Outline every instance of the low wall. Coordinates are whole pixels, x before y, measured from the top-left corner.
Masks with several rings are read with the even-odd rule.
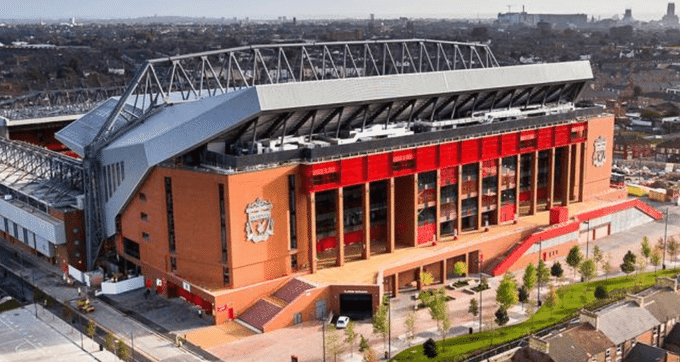
[[[137,289],[144,287],[144,276],[140,276],[133,278],[122,281],[116,282],[102,282],[101,284],[102,294],[110,294],[112,295],[119,294]]]

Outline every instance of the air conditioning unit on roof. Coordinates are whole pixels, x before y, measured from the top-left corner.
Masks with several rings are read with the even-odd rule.
[[[5,195],[4,196],[4,200],[7,201],[13,200],[11,199],[13,198],[12,195],[8,194],[7,194]]]

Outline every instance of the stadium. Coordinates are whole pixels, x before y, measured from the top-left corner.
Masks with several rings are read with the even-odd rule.
[[[84,271],[105,267],[105,254],[114,253],[124,264],[121,269],[142,273],[147,287],[169,297],[181,297],[203,309],[218,324],[232,318],[260,333],[315,319],[331,311],[358,318],[370,317],[384,294],[395,296],[402,290],[422,287],[419,275],[424,271],[434,274],[435,283],[445,283],[457,261],[465,261],[469,273],[501,274],[541,258],[545,261],[565,254],[572,245],[614,233],[662,216],[638,200],[625,200],[625,190],[610,187],[614,118],[596,106],[579,103],[579,95],[593,77],[588,61],[501,67],[487,45],[418,39],[402,40],[259,45],[150,60],[139,69],[120,98],[112,98],[55,134],[57,139],[82,158],[73,206],[84,211],[84,259],[58,260]],[[0,215],[32,232],[28,223],[0,207]],[[5,236],[25,245],[19,233],[13,236],[5,226]]]

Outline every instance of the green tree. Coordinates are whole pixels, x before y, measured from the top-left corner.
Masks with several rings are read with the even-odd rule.
[[[641,255],[642,255],[644,259],[649,259],[649,258],[651,254],[652,250],[650,246],[649,241],[647,236],[644,236],[641,243]]]
[[[545,304],[551,311],[551,316],[554,309],[557,305],[559,299],[554,286],[550,284],[549,288],[549,292],[547,298],[546,296]]]
[[[661,255],[658,250],[654,250],[651,255],[650,258],[650,262],[655,268],[655,276],[656,274],[658,265],[660,265],[661,261]]]
[[[523,286],[518,289],[518,299],[522,304],[522,308],[524,308],[524,303],[528,301],[529,297],[529,293],[528,289],[524,286]]]
[[[334,361],[338,362],[337,361],[337,355],[341,354],[344,350],[343,341],[336,328],[334,325],[331,325],[327,328],[325,340],[327,353],[334,357]]]
[[[535,287],[537,275],[536,277],[536,270],[533,265],[532,263],[529,263],[525,269],[525,271],[522,279],[523,281],[523,286],[529,291],[533,290],[534,286]]]
[[[674,263],[675,263],[675,259],[676,255],[680,252],[680,246],[673,236],[668,239],[667,251]]]
[[[130,356],[130,352],[128,347],[127,346],[122,340],[118,339],[117,344],[116,354],[118,358],[124,361],[128,360]]]
[[[370,348],[368,348],[365,352],[364,350],[363,358],[363,362],[378,362],[379,360],[374,350]]]
[[[409,348],[411,346],[411,342],[415,336],[415,328],[417,320],[417,316],[415,312],[413,311],[412,311],[408,313],[404,322],[405,327],[406,331],[406,336]]]
[[[361,353],[368,351],[370,348],[368,341],[363,335],[360,335],[359,352],[363,352]]]
[[[96,332],[96,324],[93,319],[90,318],[88,321],[88,324],[86,328],[86,331],[89,338],[93,338],[93,337]]]
[[[115,338],[111,332],[107,333],[105,340],[105,345],[106,349],[110,351],[115,352],[116,346],[116,342]]]
[[[479,311],[477,300],[475,298],[471,298],[473,299],[470,299],[470,304],[467,312],[473,315],[473,319],[478,315]]]
[[[604,255],[598,245],[595,245],[593,249],[593,258],[592,258],[595,264],[596,271],[601,265],[604,259]]]
[[[569,266],[574,270],[574,277],[576,276],[576,272],[578,267],[582,261],[583,260],[583,256],[578,245],[574,245],[570,250],[567,257],[566,261]]]
[[[427,286],[433,283],[434,282],[434,278],[432,274],[429,272],[422,272],[420,276],[420,280],[423,287]]]
[[[537,282],[540,286],[547,284],[549,281],[550,276],[550,272],[547,267],[543,259],[539,260],[538,266],[536,270]]]
[[[507,311],[507,310],[502,307],[501,307],[494,313],[495,317],[495,320],[494,320],[497,325],[501,327],[505,325],[509,321],[509,317]]]
[[[433,359],[437,357],[438,353],[437,348],[435,341],[431,338],[429,338],[423,345],[423,349],[425,356],[429,358],[429,359]]]
[[[350,348],[351,354],[353,357],[353,353],[354,343],[355,343],[358,336],[358,335],[355,330],[355,323],[354,321],[350,321],[347,325],[345,330],[344,332],[346,337],[344,342],[348,344]]]
[[[583,261],[579,267],[579,272],[583,278],[586,283],[595,276],[595,264],[593,260],[591,259],[585,259],[587,260]]]
[[[504,277],[500,283],[497,290],[496,296],[496,300],[500,306],[506,309],[506,310],[518,303],[518,295],[517,286],[513,276],[509,273],[506,273]]]
[[[556,283],[557,281],[557,279],[561,277],[563,274],[563,270],[560,263],[558,262],[556,262],[552,265],[551,270],[551,275],[556,278]]]
[[[454,264],[454,273],[458,276],[464,276],[467,272],[467,266],[465,262],[459,261]]]
[[[607,255],[604,260],[602,268],[605,274],[606,279],[608,279],[608,277],[611,273],[613,271],[613,267],[611,263],[611,261],[612,257],[611,254],[607,254]]]
[[[389,305],[390,301],[388,296],[383,296],[383,299],[372,319],[373,329],[374,334],[382,336],[386,345],[386,339],[389,332],[389,320],[388,316],[389,312]]]
[[[624,256],[623,259],[623,264],[621,265],[621,269],[624,273],[629,274],[635,271],[636,259],[636,255],[634,254],[629,250]]]
[[[442,340],[445,340],[446,333],[451,326],[449,318],[449,314],[447,300],[447,298],[444,287],[434,292],[432,298],[426,306],[428,307],[432,319],[436,321],[438,329],[442,335]]]
[[[597,299],[604,299],[608,298],[608,294],[606,288],[602,285],[598,285],[595,290],[594,295]]]

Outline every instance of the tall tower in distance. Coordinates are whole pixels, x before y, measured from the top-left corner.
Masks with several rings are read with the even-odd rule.
[[[667,7],[667,11],[666,15],[664,15],[661,21],[661,22],[664,26],[671,27],[678,27],[679,23],[679,19],[677,15],[675,15],[675,4],[673,3],[668,3]]]

